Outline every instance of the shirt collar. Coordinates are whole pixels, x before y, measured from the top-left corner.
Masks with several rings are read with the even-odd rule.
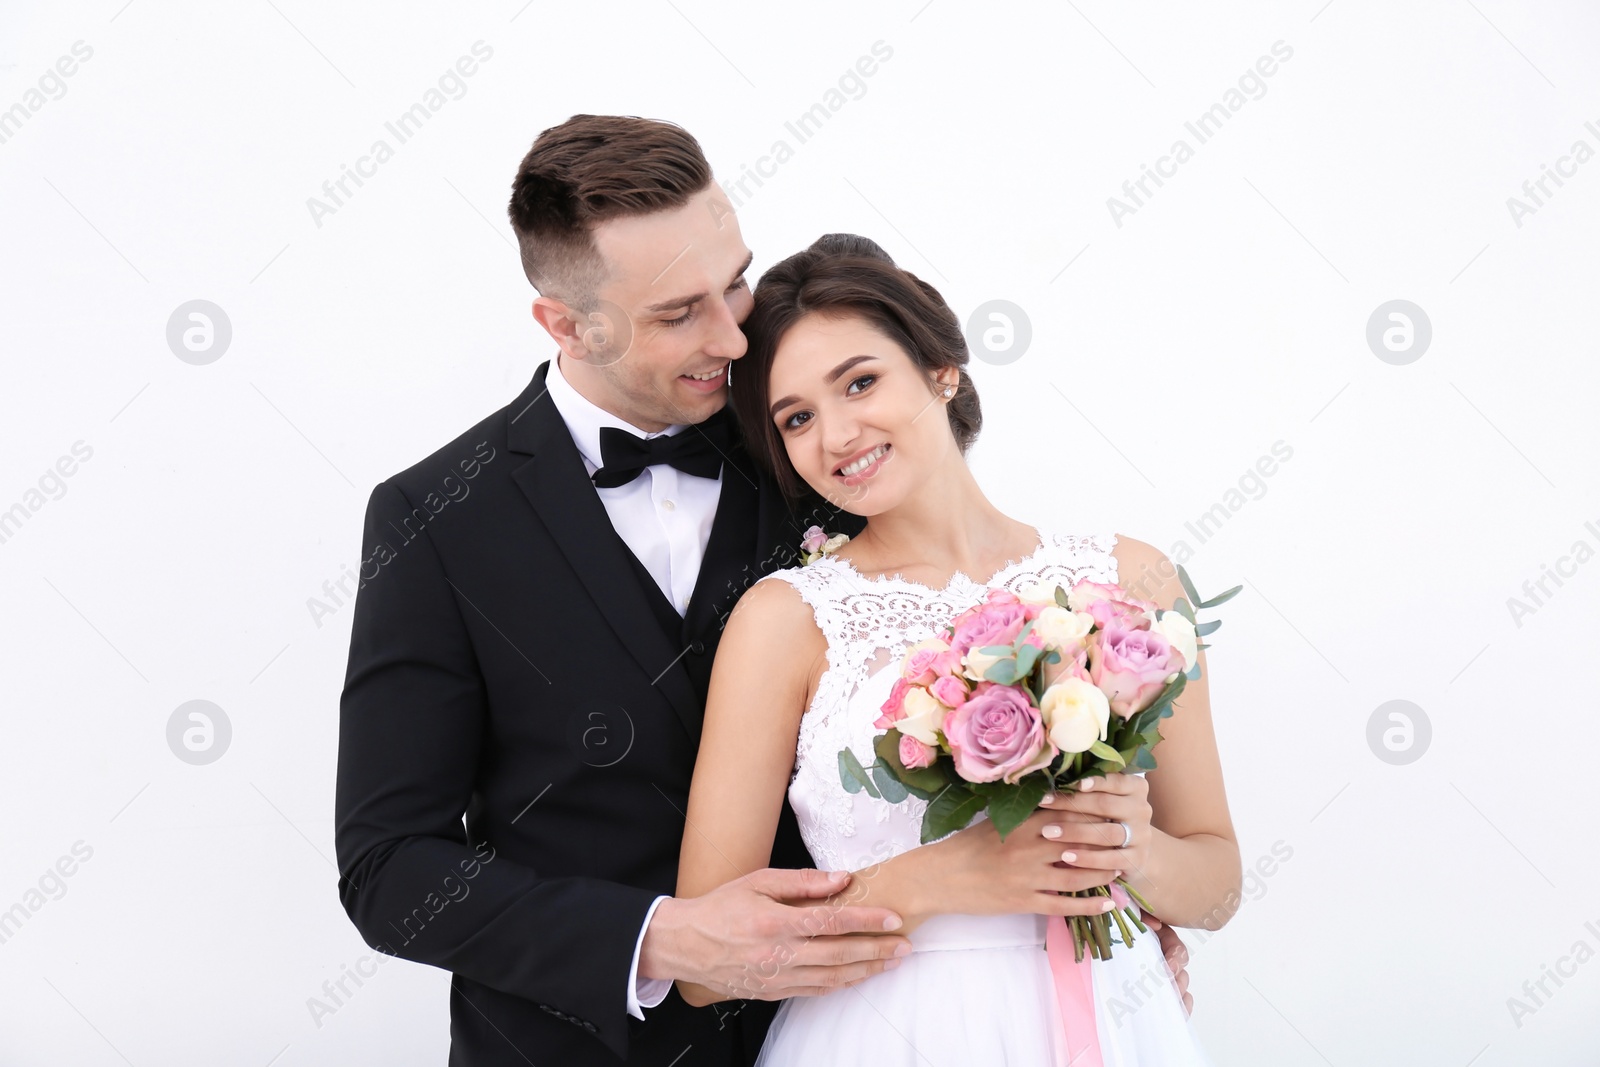
[[[661,431],[647,432],[595,404],[576,390],[566,378],[561,366],[561,356],[557,353],[546,376],[547,393],[565,422],[580,453],[593,469],[603,466],[599,431],[604,427],[615,427],[646,439],[675,434],[687,428],[687,424],[675,424]]]

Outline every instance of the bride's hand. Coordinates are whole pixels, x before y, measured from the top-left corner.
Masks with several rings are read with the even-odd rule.
[[[1148,800],[1148,784],[1143,776],[1119,772],[1083,780],[1075,792],[1056,795],[1050,803],[1042,806],[1052,811],[1074,813],[1090,817],[1088,821],[1074,821],[1064,824],[1057,842],[1076,854],[1069,862],[1074,867],[1102,870],[1121,870],[1128,881],[1139,886],[1149,861],[1154,830],[1151,825],[1152,809]],[[1132,833],[1126,848],[1122,843],[1126,835],[1119,823],[1126,823]],[[1073,845],[1086,846],[1073,850]]]

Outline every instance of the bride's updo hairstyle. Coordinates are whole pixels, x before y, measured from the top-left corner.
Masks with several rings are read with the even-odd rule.
[[[770,414],[770,371],[776,351],[787,331],[808,314],[859,318],[901,347],[929,381],[930,399],[943,405],[959,448],[964,454],[980,432],[981,412],[976,390],[965,368],[970,359],[959,320],[935,288],[895,264],[891,257],[873,240],[852,234],[828,234],[767,270],[754,292],[754,308],[744,325],[750,348],[731,368],[730,403],[752,457],[778,482],[786,496],[795,501],[810,491],[791,465],[781,436]],[[955,394],[947,403],[935,393],[934,373],[950,366],[959,370]]]

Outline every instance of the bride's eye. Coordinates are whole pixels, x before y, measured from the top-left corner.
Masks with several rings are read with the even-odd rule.
[[[810,414],[806,412],[797,412],[784,421],[781,427],[782,430],[786,430],[796,428],[793,420],[802,415]]]
[[[865,374],[854,379],[851,383],[851,388],[859,384],[864,381],[870,383],[876,380],[877,375],[873,374]]]

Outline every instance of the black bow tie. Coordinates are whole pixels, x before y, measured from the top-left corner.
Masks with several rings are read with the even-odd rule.
[[[724,458],[731,447],[732,435],[727,406],[701,423],[692,425],[673,435],[645,439],[616,427],[603,427],[599,430],[603,465],[593,473],[592,480],[597,489],[627,484],[648,466],[667,464],[687,473],[708,478],[717,478]]]

